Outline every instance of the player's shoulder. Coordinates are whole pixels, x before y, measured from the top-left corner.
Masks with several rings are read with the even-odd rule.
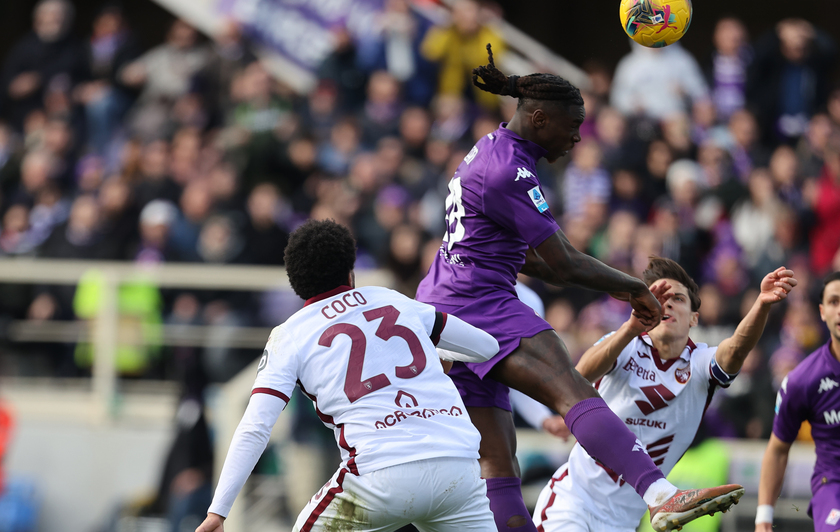
[[[509,186],[514,183],[537,182],[536,175],[535,160],[528,153],[522,143],[508,135],[500,134],[498,130],[489,134],[484,138],[488,141],[476,143],[476,148],[487,151],[485,156],[486,164],[483,170],[487,182],[496,186]]]
[[[827,373],[832,373],[829,366],[826,362],[824,350],[828,348],[824,345],[809,355],[803,360],[788,374],[787,378],[789,385],[793,385],[797,387],[807,387],[810,383],[821,380]]]

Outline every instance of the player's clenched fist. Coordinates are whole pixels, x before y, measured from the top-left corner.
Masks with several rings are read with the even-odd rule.
[[[196,532],[223,532],[224,530],[223,521],[224,523],[224,518],[216,514],[212,513],[208,513],[207,518],[197,527]]]

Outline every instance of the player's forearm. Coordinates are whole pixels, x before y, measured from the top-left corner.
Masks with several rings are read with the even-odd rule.
[[[594,290],[617,294],[621,293],[638,295],[648,290],[647,286],[641,280],[613,268],[575,249],[562,232],[558,231],[537,247],[537,253],[551,270],[554,278],[559,282],[547,281],[560,286],[565,286],[571,284]]]
[[[739,372],[747,356],[756,346],[762,335],[767,322],[770,309],[770,304],[763,304],[757,300],[748,313],[740,323],[731,337],[721,342],[716,355],[717,362],[724,371],[730,374],[735,374]]]
[[[595,382],[609,372],[622,351],[636,335],[630,328],[626,322],[614,333],[589,348],[583,355],[575,367],[581,375],[591,382]]]
[[[785,472],[788,460],[790,445],[783,442],[771,434],[771,438],[769,442],[763,458],[759,485],[758,504],[774,506],[780,495]]]
[[[235,432],[223,466],[213,500],[207,511],[226,518],[236,497],[241,490],[267,445],[273,426],[286,404],[282,399],[266,394],[255,394],[251,398],[242,419]]]

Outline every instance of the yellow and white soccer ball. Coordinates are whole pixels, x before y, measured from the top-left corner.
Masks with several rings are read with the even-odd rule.
[[[672,44],[680,39],[687,31],[691,22],[693,10],[691,0],[620,0],[620,18],[622,26],[630,38],[643,46],[657,48]]]

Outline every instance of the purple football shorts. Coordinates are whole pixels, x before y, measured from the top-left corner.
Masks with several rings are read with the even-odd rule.
[[[812,499],[809,508],[809,513],[813,518],[815,532],[834,532],[840,529],[840,483],[836,482],[830,482],[826,484],[821,485]]]
[[[432,303],[438,311],[453,315],[472,325],[489,333],[498,341],[500,348],[499,353],[485,363],[455,363],[449,374],[459,391],[466,406],[470,407],[497,407],[510,411],[509,388],[486,376],[496,363],[518,348],[522,338],[529,338],[552,327],[531,308],[519,300],[514,294],[501,290],[463,305],[452,305]]]

